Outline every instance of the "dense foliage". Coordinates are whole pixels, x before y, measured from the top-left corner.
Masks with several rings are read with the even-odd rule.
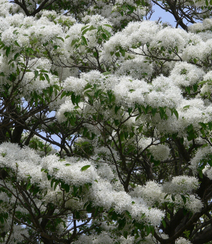
[[[192,244],[211,243],[212,237],[212,56],[212,36],[211,1],[197,1],[167,0],[163,1],[133,0],[0,0],[0,243],[30,243],[34,244],[73,243],[102,243],[106,244],[133,243]],[[159,21],[151,21],[154,3],[172,14],[177,22],[175,27]]]

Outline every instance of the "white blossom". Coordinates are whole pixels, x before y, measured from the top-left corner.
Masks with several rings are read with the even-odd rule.
[[[191,192],[199,187],[199,183],[197,178],[189,176],[174,176],[171,182],[168,182],[163,185],[163,190],[168,193],[177,193],[182,194],[187,193],[191,193]]]
[[[202,160],[206,159],[207,161],[207,156],[211,154],[212,152],[212,150],[210,146],[205,146],[207,147],[199,148],[194,156],[191,160],[190,163],[190,167],[195,175],[197,173],[197,169],[201,162],[201,160]]]
[[[164,160],[168,159],[170,151],[169,147],[165,145],[161,145],[162,144],[158,145],[154,145],[149,148],[150,152],[152,153],[154,158],[157,160],[163,161]]]
[[[188,240],[182,237],[181,237],[176,240],[176,244],[190,244],[192,243]]]
[[[186,86],[190,86],[195,84],[201,80],[204,74],[204,72],[202,69],[198,68],[194,65],[190,64],[186,62],[179,62],[181,63],[176,63],[175,67],[172,69],[171,73],[170,78],[175,85],[184,87]]]

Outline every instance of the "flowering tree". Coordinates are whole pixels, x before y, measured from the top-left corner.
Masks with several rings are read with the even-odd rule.
[[[208,18],[211,12],[211,1],[177,1],[103,0],[16,0],[12,1],[0,0],[0,243],[42,243],[46,244],[61,243],[117,243],[160,243],[164,244],[203,243],[212,243],[212,106],[211,102],[212,82],[212,20]],[[169,25],[150,20],[154,3],[173,14],[176,20],[176,25],[183,28],[174,28]]]

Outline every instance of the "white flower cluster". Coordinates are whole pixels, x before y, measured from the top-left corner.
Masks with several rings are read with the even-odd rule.
[[[209,71],[203,78],[203,84],[201,88],[201,92],[200,94],[204,96],[205,95],[209,97],[210,97],[210,95],[212,91],[212,71]]]
[[[95,84],[98,85],[98,88],[105,92],[112,90],[116,98],[116,104],[125,104],[128,106],[132,106],[136,103],[146,106],[147,105],[151,106],[155,108],[164,107],[174,108],[181,103],[182,97],[180,89],[172,84],[172,83],[167,77],[161,76],[152,81],[152,86],[143,80],[135,80],[128,76],[124,76],[118,77],[114,75],[105,76],[101,74],[97,71],[93,71],[81,75],[81,78],[68,77],[65,82],[65,89],[68,91],[74,91],[78,94],[82,95],[86,92],[85,88],[87,84],[91,85]],[[64,121],[64,119],[59,119],[65,112],[65,106],[68,112],[74,108],[70,101],[66,101],[66,106],[63,104],[58,112],[58,121]],[[85,98],[84,109],[87,105],[87,99]],[[98,101],[95,105],[99,106]],[[67,104],[70,104],[70,110]],[[90,106],[88,110],[91,110]]]
[[[160,144],[158,145],[154,145],[149,148],[149,149],[155,160],[163,161],[168,159],[170,153],[170,149],[169,147],[165,145]]]
[[[163,184],[163,190],[168,193],[173,194],[177,193],[180,194],[191,193],[199,187],[199,183],[197,178],[189,176],[176,176],[174,177],[173,177],[172,181],[167,183]]]
[[[99,235],[88,235],[90,236],[85,235],[81,235],[79,239],[78,240],[73,243],[75,244],[83,244],[81,243],[96,244],[103,243],[108,244],[113,243],[115,240],[109,236],[107,232],[103,232]]]
[[[0,17],[9,17],[10,15],[10,13],[16,13],[18,11],[19,13],[23,11],[18,5],[12,4],[8,2],[10,1],[4,0],[0,0]],[[1,24],[1,20],[0,22]]]
[[[212,180],[212,167],[211,167],[207,165],[206,165],[202,172],[211,180]]]
[[[211,146],[208,146],[200,148],[196,151],[196,153],[192,159],[191,159],[190,163],[190,167],[195,175],[197,172],[198,166],[200,166],[201,162],[201,161],[206,159],[207,160],[208,155],[211,155],[212,154],[212,150]]]
[[[60,123],[66,121],[67,119],[65,115],[66,112],[73,112],[73,111],[75,107],[72,102],[71,100],[66,100],[65,103],[62,104],[56,115],[56,117]]]
[[[207,31],[211,31],[210,30],[212,26],[212,20],[209,18],[207,18],[202,21],[203,22],[196,23],[192,25],[191,24],[188,28],[189,30],[190,31],[194,33],[200,32],[204,32],[204,34],[207,34]]]
[[[141,221],[141,215],[145,213],[145,220],[149,223],[150,223],[155,226],[159,225],[160,222],[164,215],[164,214],[161,210],[153,208],[149,210],[149,206],[146,203],[140,196],[132,197],[125,192],[123,191],[116,192],[118,191],[113,190],[113,187],[109,183],[104,180],[98,180],[98,182],[94,182],[92,185],[92,189],[91,194],[92,194],[92,198],[96,198],[94,204],[97,206],[103,206],[104,208],[109,210],[112,206],[114,208],[117,213],[123,213],[124,211],[128,211],[134,219],[138,220],[136,221]]]
[[[190,241],[182,237],[181,237],[176,240],[176,244],[192,244]]]
[[[167,27],[158,31],[154,39],[151,43],[150,47],[155,48],[159,48],[163,47],[173,50],[177,47],[178,51],[181,52],[184,48],[187,43],[188,43],[189,39],[188,39],[189,37],[185,31],[181,29],[173,29],[171,26]]]
[[[179,62],[181,63],[176,63],[174,67],[171,72],[170,78],[175,85],[180,87],[182,86],[186,87],[187,86],[191,86],[197,83],[201,80],[202,80],[204,73],[205,72],[201,69],[192,64],[190,64],[186,62]]]
[[[131,76],[134,79],[138,79],[147,78],[151,76],[153,72],[153,65],[147,61],[144,57],[140,56],[138,56],[131,60],[124,60],[121,65],[115,73],[116,74],[120,76],[127,75]]]
[[[40,184],[42,177],[41,167],[40,163],[41,159],[35,151],[29,148],[25,148],[21,150],[20,149],[16,144],[8,143],[4,143],[0,145],[0,163],[1,167],[11,168],[14,172],[16,172],[19,179],[25,179],[25,180],[31,177],[31,182]]]
[[[160,76],[153,80],[152,85],[153,86],[152,91],[148,94],[146,103],[153,107],[161,107],[176,108],[176,107],[182,100],[181,90],[177,87],[172,84],[169,78],[167,78],[163,76]]]
[[[60,46],[62,45],[62,41],[59,39],[57,39],[58,36],[63,37],[64,35],[63,31],[60,25],[59,24],[55,24],[47,19],[46,17],[42,17],[38,20],[36,20],[32,17],[25,18],[25,16],[20,14],[18,15],[14,15],[7,19],[10,26],[11,27],[5,28],[6,26],[1,25],[1,30],[3,29],[4,30],[1,36],[2,38],[1,40],[7,45],[13,45],[15,40],[17,41],[18,45],[16,45],[17,50],[30,44],[34,46],[35,48],[35,45],[41,48],[41,44],[45,44],[50,41],[54,42],[54,44]],[[22,22],[23,23],[21,27],[16,25],[18,25]]]
[[[82,94],[83,89],[86,85],[87,84],[86,80],[81,78],[81,79],[73,77],[74,76],[70,76],[66,78],[64,82],[64,87],[67,91],[71,91],[75,92],[78,95]]]
[[[151,21],[145,21],[141,22],[130,22],[126,28],[121,32],[119,32],[112,36],[109,41],[106,42],[104,46],[105,56],[105,58],[111,56],[110,53],[115,51],[117,47],[121,47],[125,49],[129,48],[133,46],[138,46],[138,47],[147,43],[151,43],[151,42],[154,38],[156,34],[162,27],[155,22]]]
[[[17,183],[22,181],[39,186],[42,201],[36,199],[42,210],[48,202],[58,204],[65,200],[64,205],[69,211],[82,209],[89,200],[93,207],[101,207],[107,211],[112,209],[119,214],[129,213],[135,221],[142,221],[155,227],[159,226],[165,213],[158,208],[164,209],[162,205],[171,203],[175,210],[185,208],[195,213],[202,209],[203,204],[195,193],[200,184],[195,176],[201,166],[205,166],[203,173],[212,181],[212,168],[208,166],[212,153],[212,148],[209,144],[211,132],[205,135],[202,127],[211,121],[212,111],[211,101],[212,85],[211,56],[212,56],[212,19],[206,19],[202,22],[191,25],[188,32],[160,24],[155,21],[140,21],[148,8],[135,5],[140,1],[126,0],[106,1],[98,0],[94,8],[89,0],[84,1],[86,8],[77,20],[67,12],[66,16],[53,11],[43,11],[35,16],[25,16],[25,12],[14,14],[19,8],[5,0],[0,0],[0,36],[1,42],[0,65],[0,91],[10,98],[14,97],[18,108],[22,106],[26,115],[38,105],[30,103],[32,97],[49,100],[47,88],[59,87],[51,97],[53,101],[44,108],[55,113],[56,120],[69,128],[79,121],[82,126],[77,133],[83,137],[81,129],[95,134],[95,140],[91,142],[94,149],[92,159],[86,160],[73,157],[62,159],[55,155],[44,156],[27,147],[21,148],[11,143],[0,143],[0,168],[7,168],[10,175],[17,177]],[[172,135],[183,138],[186,149],[200,144],[204,146],[192,151],[192,158],[190,164],[194,177],[183,175],[173,177],[169,183],[162,180],[146,182],[144,186],[137,186],[129,193],[125,191],[117,175],[115,165],[111,166],[114,160],[118,166],[122,153],[126,153],[126,164],[131,164],[135,157],[146,154],[149,160],[168,161],[173,159],[175,139],[168,144],[162,140],[172,139]],[[129,237],[125,240],[121,237],[116,240],[104,230],[100,235],[81,235],[76,243],[133,243],[133,238]],[[9,211],[10,202],[14,203],[15,199],[4,192],[0,192],[0,198],[5,204],[0,213]],[[26,5],[31,14],[38,6],[41,1],[25,0]],[[15,242],[25,230],[19,226],[14,226],[14,235],[10,237]],[[197,0],[185,4],[200,7],[206,2]],[[82,188],[81,196],[73,197],[74,188]],[[61,184],[68,185],[69,192],[63,193]],[[190,243],[183,238],[178,238],[177,244]],[[18,205],[17,210],[26,214],[28,209],[23,209]],[[12,219],[9,217],[5,228],[9,229]],[[124,11],[133,10],[128,16],[122,16]],[[140,169],[135,166],[132,170],[136,174]],[[145,243],[153,243],[153,239],[147,238]],[[162,167],[157,165],[150,162],[153,168]],[[12,185],[8,184],[8,189],[15,191]],[[78,6],[79,1],[74,0],[72,4]],[[109,148],[102,146],[106,140]],[[45,130],[47,126],[41,125],[41,129]],[[74,102],[75,96],[80,102]],[[3,107],[6,100],[0,102]],[[109,128],[105,134],[104,128]],[[189,136],[194,133],[195,138]],[[1,184],[6,184],[0,179]],[[64,98],[60,97],[60,91]]]
[[[160,201],[164,198],[165,195],[163,194],[162,189],[163,191],[162,186],[153,181],[148,181],[145,186],[137,186],[131,194],[133,196],[139,195],[140,196],[146,200],[150,205],[154,205],[155,202]]]
[[[58,179],[61,179],[66,183],[71,185],[72,184],[77,186],[92,182],[98,177],[95,167],[91,165],[89,161],[81,161],[77,162],[77,158],[71,158],[70,161],[64,161],[58,162],[58,157],[54,155],[51,155],[44,158],[43,159],[41,165],[43,169],[47,169],[49,173],[53,176]],[[89,167],[86,171],[81,171],[82,167],[86,165],[89,165]]]
[[[114,243],[118,241],[118,243],[123,244],[132,244],[134,243],[133,239],[135,239],[131,236],[129,236],[126,238],[122,236],[118,237],[113,237],[113,234],[111,233],[105,232],[107,231],[103,231],[98,235],[88,235],[90,236],[85,235],[81,235],[78,240],[73,242],[75,244],[81,244],[85,243],[88,244],[101,244],[99,243],[109,244]]]
[[[133,196],[141,196],[150,206],[154,206],[156,204],[162,205],[164,203],[173,203],[177,208],[184,207],[194,213],[198,212],[203,208],[203,203],[196,196],[192,194],[192,191],[198,188],[199,184],[197,178],[193,177],[183,176],[174,177],[172,181],[160,185],[153,181],[147,182],[145,186],[137,186],[131,194]],[[175,197],[170,197],[173,195]]]
[[[124,191],[122,186],[118,180],[115,184],[109,182],[115,177],[108,165],[106,166],[103,164],[98,165],[98,171],[92,162],[88,161],[80,161],[76,158],[67,158],[67,160],[61,160],[55,155],[50,155],[42,158],[37,155],[33,150],[28,148],[20,149],[17,145],[9,143],[4,143],[0,145],[0,167],[4,167],[11,168],[19,180],[29,180],[33,184],[35,183],[42,189],[48,190],[44,199],[47,203],[51,201],[56,202],[60,201],[62,196],[61,191],[58,187],[55,191],[50,187],[50,183],[47,179],[47,176],[43,169],[56,180],[61,180],[71,186],[82,186],[86,184],[91,184],[89,191],[84,197],[84,204],[89,198],[93,203],[93,205],[102,207],[107,210],[111,209],[112,206],[117,213],[123,213],[124,211],[128,211],[132,217],[140,221],[142,214],[145,214],[145,221],[155,226],[159,225],[161,220],[164,215],[162,211],[158,209],[149,209],[149,207],[140,196],[136,196],[132,197]],[[73,201],[80,206],[82,206],[82,200],[74,199],[67,200],[66,206],[69,207],[73,205]],[[109,174],[106,175],[105,168]]]

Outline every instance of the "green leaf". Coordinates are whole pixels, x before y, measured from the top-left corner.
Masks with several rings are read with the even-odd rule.
[[[151,226],[145,226],[147,236],[148,235],[152,232],[152,230]]]
[[[91,165],[86,165],[82,167],[81,170],[82,171],[84,171],[88,169]]]
[[[165,200],[169,195],[170,194],[166,194],[164,197]]]
[[[115,101],[115,97],[112,91],[107,91],[108,96],[109,100],[109,102],[110,104],[114,102]]]
[[[93,54],[95,58],[98,58],[98,54],[95,50],[93,53]]]
[[[175,196],[173,195],[171,195],[172,200],[175,201]]]
[[[116,115],[119,110],[120,110],[121,106],[117,106],[116,104],[115,109],[115,113]]]
[[[153,108],[152,107],[151,112],[154,117],[157,112],[157,108]]]
[[[82,26],[81,31],[82,31],[89,27],[89,25],[87,25],[83,27]]]
[[[7,47],[6,48],[6,55],[8,58],[11,48],[11,46]]]
[[[118,219],[118,225],[119,223],[118,228],[119,229],[121,230],[125,227],[126,223],[126,218],[122,218],[124,219]]]
[[[123,132],[122,131],[119,135],[120,140],[123,141],[124,141],[125,136]]]
[[[179,116],[179,115],[177,110],[175,109],[173,109],[173,112],[178,120]]]
[[[102,32],[102,36],[104,40],[108,40],[107,35],[103,33]],[[101,41],[100,42],[101,44]]]
[[[77,95],[75,98],[75,103],[78,105],[81,99],[80,95]]]
[[[130,94],[131,93],[135,91],[135,89],[129,89]]]
[[[181,196],[183,200],[183,201],[185,205],[187,200],[186,197],[183,195],[181,195]]]
[[[83,36],[87,31],[95,30],[96,28],[95,27],[91,25],[90,27],[88,26],[84,27],[81,29],[82,33]],[[83,31],[82,32],[82,30],[83,30]]]
[[[212,122],[208,122],[208,126],[209,130],[212,130]]]
[[[89,26],[86,26],[81,29],[82,31],[82,35],[86,34],[87,31],[89,31]]]
[[[196,92],[198,89],[198,84],[194,84],[193,87],[194,92]]]
[[[128,213],[130,212],[126,210],[125,212],[127,216],[131,219],[132,219],[132,217],[130,213]]]
[[[166,108],[160,107],[159,106],[159,111],[161,119],[167,119],[168,117],[166,114]]]
[[[190,231],[189,230],[185,230],[183,233],[187,240],[188,239],[190,238]]]
[[[55,37],[58,39],[62,40],[64,43],[64,39],[61,37]]]
[[[64,183],[63,181],[61,184],[61,188],[65,190],[67,192],[69,192],[70,188],[70,186],[69,185]]]
[[[59,183],[58,179],[55,183],[54,188],[55,191],[56,189],[56,188]]]
[[[203,175],[202,170],[199,170],[199,176],[202,180],[203,179]]]
[[[74,39],[73,41],[72,39],[71,46],[73,46],[80,40],[78,39]]]
[[[205,124],[201,122],[199,122],[199,124],[202,128],[207,129],[207,128],[206,124]]]
[[[26,190],[29,190],[31,188],[32,184],[29,182],[26,187]]]
[[[108,24],[105,24],[103,25],[111,28],[114,28],[112,26]]]
[[[193,131],[193,125],[191,123],[187,128],[188,133],[189,132]]]
[[[103,29],[103,30],[106,35],[108,40],[111,36],[111,33],[109,32],[105,29]]]
[[[50,82],[50,80],[48,74],[44,74],[45,77],[48,82],[49,84]]]
[[[116,52],[115,55],[116,57],[120,57],[120,53],[118,52]]]
[[[127,239],[128,233],[129,232],[125,231],[124,230],[123,235],[125,238],[126,239]]]
[[[87,45],[88,45],[87,42],[86,38],[83,36],[81,37],[83,42],[81,43]]]
[[[14,56],[14,60],[16,60],[20,55],[20,53],[16,53]]]
[[[51,182],[51,186],[52,188],[55,181],[55,179],[52,179]]]
[[[112,73],[110,72],[106,72],[102,73],[104,76],[110,75]]]
[[[141,107],[145,114],[147,114],[151,107],[148,105],[145,107],[146,106],[141,106]],[[140,113],[141,113],[141,112],[140,111]]]
[[[190,108],[190,105],[187,105],[182,108],[185,110],[186,110]]]
[[[165,220],[162,220],[163,227],[166,228],[166,224]]]
[[[3,225],[4,223],[4,219],[1,215],[0,217],[0,221]]]
[[[45,79],[45,77],[43,73],[40,73],[39,75],[39,79],[44,81]]]
[[[20,47],[20,46],[17,41],[16,39],[15,42],[14,42],[16,46]]]
[[[125,51],[126,50],[122,49],[120,51],[123,57],[125,57]]]
[[[66,91],[63,91],[61,95],[61,99],[65,96],[67,96],[68,95]]]

